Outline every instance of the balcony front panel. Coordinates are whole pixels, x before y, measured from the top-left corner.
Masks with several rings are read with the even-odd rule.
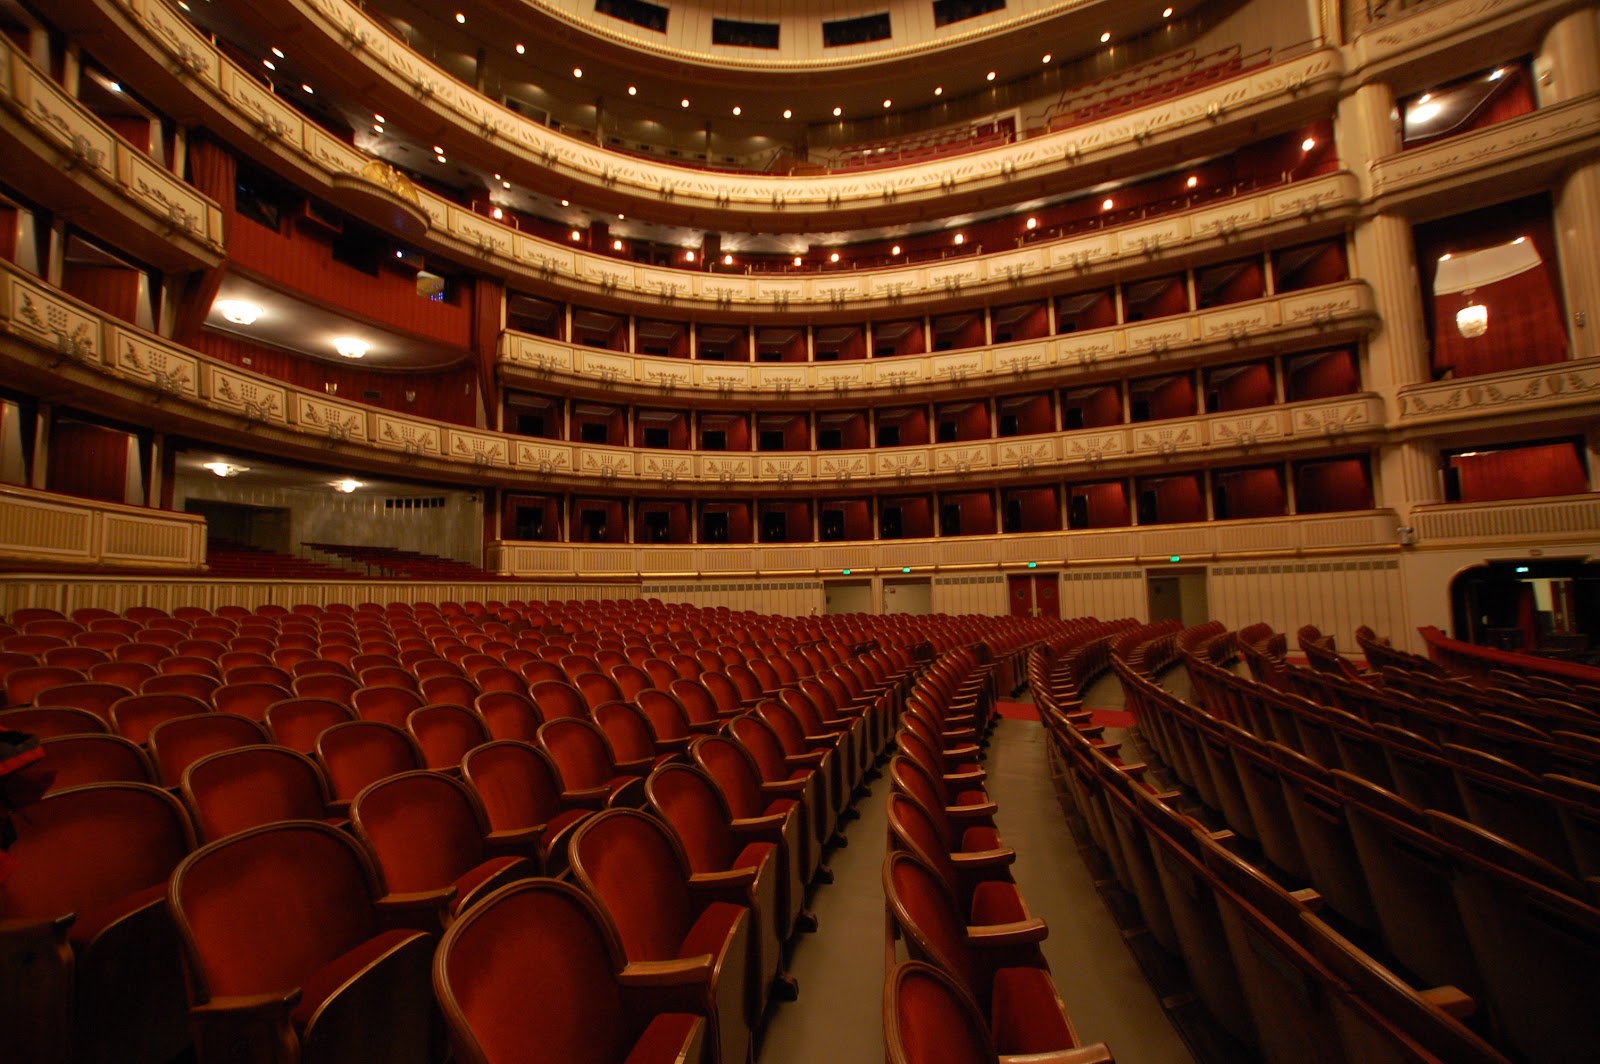
[[[0,556],[12,562],[117,568],[197,569],[203,562],[205,554],[205,521],[197,516],[79,499],[17,487],[0,487]]]
[[[1578,539],[1591,542],[1600,539],[1600,494],[1591,494],[1473,504],[1434,504],[1416,508],[1412,515],[1418,547],[1426,547],[1463,542],[1489,543],[1502,541],[1520,544],[1555,539]]]
[[[1398,395],[1401,422],[1405,425],[1472,421],[1481,419],[1509,417],[1535,418],[1551,410],[1587,407],[1600,404],[1600,357],[1516,370],[1407,386]]]

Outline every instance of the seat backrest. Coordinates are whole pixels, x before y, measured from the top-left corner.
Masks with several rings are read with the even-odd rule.
[[[64,685],[76,685],[85,682],[86,674],[78,669],[64,666],[34,665],[15,668],[5,673],[3,678],[4,696],[3,704],[11,708],[36,704],[40,692]],[[9,637],[15,639],[29,637]]]
[[[633,665],[624,662],[611,667],[610,676],[617,685],[624,699],[635,701],[641,692],[656,689],[655,683],[648,673]]]
[[[162,721],[212,711],[209,703],[190,695],[157,693],[141,694],[124,697],[112,705],[110,715],[114,731],[137,743],[146,743],[150,730]]]
[[[599,903],[615,927],[628,961],[664,960],[676,957],[695,917],[696,908],[688,890],[689,867],[681,848],[666,827],[654,818],[635,810],[610,809],[589,818],[575,831],[569,851],[575,880]]]
[[[744,714],[729,721],[728,729],[751,756],[759,769],[763,782],[774,783],[785,779],[788,775],[782,743],[767,722],[754,714]]]
[[[373,936],[377,928],[373,900],[378,894],[376,872],[358,843],[343,832],[321,823],[301,822],[265,825],[224,838],[196,851],[174,871],[167,896],[190,958],[195,998],[201,1002],[227,997],[277,993],[303,986],[314,972]]]
[[[731,814],[714,781],[700,768],[683,764],[666,764],[652,772],[645,784],[646,795],[652,809],[672,830],[687,857],[691,871],[696,874],[726,871],[731,868],[740,848],[731,829]]]
[[[620,945],[591,898],[569,884],[545,879],[511,883],[465,913],[445,934],[434,957],[434,988],[460,1058],[475,1062],[523,1061],[527,1064],[620,1064],[628,1056],[645,1018],[625,1004],[615,976],[625,962]]]
[[[493,739],[499,740],[512,739],[531,743],[535,741],[537,728],[544,722],[537,708],[525,692],[526,688],[519,682],[519,690],[485,690],[475,700],[474,707],[484,720]]]
[[[351,696],[351,704],[361,719],[379,721],[403,728],[410,714],[425,703],[414,689],[389,685],[375,686],[364,686],[354,691]]]
[[[409,733],[391,724],[373,720],[358,720],[332,726],[318,736],[315,748],[317,761],[324,767],[334,799],[350,802],[366,785],[390,775],[423,767],[422,754]]]
[[[639,667],[649,676],[656,687],[663,690],[668,689],[673,681],[681,678],[678,672],[673,666],[671,662],[659,657],[650,657],[643,660]]]
[[[562,778],[555,764],[546,752],[523,741],[498,740],[476,747],[462,759],[463,777],[478,795],[492,831],[513,831],[547,824],[561,809]]]
[[[621,763],[633,762],[651,759],[656,755],[655,734],[648,718],[637,706],[625,701],[611,701],[598,704],[594,710],[595,721],[609,740],[614,757]]]
[[[202,839],[213,840],[263,824],[292,820],[321,820],[327,816],[327,788],[320,771],[309,758],[285,747],[264,746],[244,746],[211,754],[191,764],[182,776],[182,793]]]
[[[567,787],[574,790],[598,787],[606,784],[616,775],[615,758],[606,736],[594,722],[579,718],[558,718],[541,725],[538,734],[538,745],[550,755]]]
[[[470,706],[480,693],[479,688],[470,680],[463,676],[453,675],[437,675],[420,680],[419,687],[426,704],[450,704],[464,706]]]
[[[666,689],[679,700],[692,727],[704,729],[717,725],[724,715],[736,714],[740,707],[736,696],[726,706],[713,687],[711,677],[719,677],[725,681],[721,674],[706,673],[699,678],[676,678]]]
[[[285,687],[270,683],[253,683],[226,683],[215,690],[212,695],[212,703],[218,712],[238,715],[257,721],[263,720],[268,706],[291,697],[291,692]]]
[[[195,844],[189,817],[174,797],[156,786],[133,782],[109,782],[65,789],[48,795],[29,807],[26,817],[13,818],[18,837],[8,852],[15,863],[9,875],[0,881],[0,919],[53,919],[73,912],[86,920],[120,899],[162,884]]]
[[[899,928],[913,959],[927,961],[946,971],[987,1012],[991,991],[966,942],[966,925],[947,887],[935,871],[914,854],[901,851],[887,855],[883,869],[883,883],[890,915]]]
[[[44,739],[63,736],[108,732],[110,728],[106,721],[90,711],[68,707],[27,707],[0,711],[0,729],[22,732]]]
[[[546,722],[561,718],[589,719],[591,715],[589,705],[582,693],[570,683],[562,680],[542,680],[531,684],[529,690],[530,697]]]
[[[672,742],[688,740],[692,733],[689,719],[682,702],[671,692],[651,688],[640,692],[633,701],[648,719],[658,740]]]
[[[407,717],[407,728],[423,753],[425,766],[435,769],[456,768],[467,751],[488,741],[490,737],[483,719],[463,705],[436,704],[419,707]]]
[[[690,752],[695,761],[715,782],[734,817],[742,819],[759,817],[765,814],[768,803],[760,788],[762,780],[759,768],[751,754],[737,740],[725,735],[702,736],[691,745]]]
[[[958,875],[952,862],[946,841],[942,834],[938,823],[922,804],[902,793],[891,793],[888,798],[887,813],[892,847],[916,854],[939,875],[953,894],[959,897],[960,887]]]
[[[154,770],[144,751],[127,739],[112,734],[69,734],[43,739],[40,744],[45,756],[45,766],[55,774],[49,790],[58,791],[93,783],[120,782],[151,783],[155,778]],[[7,728],[6,714],[0,714],[0,728]]]
[[[386,888],[392,893],[429,892],[449,885],[484,860],[485,817],[470,789],[458,780],[436,772],[420,770],[387,777],[364,788],[350,806],[353,829],[377,859]]]
[[[581,693],[591,713],[595,707],[605,702],[623,700],[623,694],[617,683],[608,676],[598,672],[580,673],[573,682]]]
[[[414,691],[419,690],[418,681],[411,671],[400,666],[384,665],[361,670],[357,676],[363,687],[399,687]]]
[[[90,679],[98,683],[110,683],[126,688],[130,691],[137,691],[145,680],[158,675],[153,666],[142,662],[115,660],[93,666],[87,671]]]
[[[277,702],[266,708],[265,722],[274,742],[303,753],[310,753],[315,747],[317,737],[328,727],[356,719],[354,712],[346,704],[330,699],[311,697],[294,697]]]
[[[525,694],[527,690],[527,681],[513,668],[498,663],[478,669],[471,678],[481,692],[506,692]]]
[[[360,687],[358,680],[344,674],[331,672],[312,672],[298,675],[290,682],[290,688],[296,697],[324,699],[348,706],[352,705],[353,696]]]
[[[162,659],[156,663],[158,672],[165,674],[189,673],[207,676],[220,680],[221,676],[220,666],[214,658],[178,652]]]
[[[179,786],[184,772],[194,762],[212,753],[233,748],[267,743],[269,738],[264,727],[251,719],[230,714],[212,712],[168,719],[156,724],[147,735],[147,745],[162,785],[171,788]]]
[[[886,977],[884,993],[885,1048],[887,1064],[947,1064],[998,1059],[986,1022],[974,999],[948,974],[931,964],[909,960],[896,966]]]
[[[786,754],[792,756],[807,753],[808,745],[804,726],[791,710],[776,701],[765,700],[757,704],[755,712],[769,726],[780,742]]]

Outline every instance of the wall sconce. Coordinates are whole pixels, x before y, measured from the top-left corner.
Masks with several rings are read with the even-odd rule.
[[[242,466],[220,461],[203,463],[202,467],[210,471],[217,477],[231,477],[243,472],[249,471],[249,467]]]
[[[324,387],[325,394],[336,395],[338,391],[338,384],[335,382],[325,382]]]
[[[366,342],[354,337],[339,337],[334,340],[334,347],[338,354],[345,358],[360,359],[369,351],[369,346]]]
[[[406,403],[414,403],[416,398],[416,391],[407,389],[404,393],[404,399]]]
[[[362,482],[352,479],[347,478],[330,482],[330,485],[342,493],[349,494],[355,492],[358,488],[363,487]]]

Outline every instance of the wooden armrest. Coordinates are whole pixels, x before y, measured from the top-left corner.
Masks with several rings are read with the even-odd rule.
[[[1002,1055],[998,1057],[997,1064],[1114,1064],[1114,1057],[1105,1043],[1096,1043],[1091,1045],[1066,1049],[1018,1055]]]
[[[1042,918],[1035,917],[1028,920],[1006,924],[986,925],[967,928],[966,939],[968,944],[975,947],[998,948],[1041,943],[1048,936],[1048,927]]]
[[[1324,897],[1314,888],[1305,888],[1290,892],[1292,897],[1310,911],[1317,912],[1323,907]]]
[[[533,827],[492,831],[485,838],[486,847],[497,856],[518,856],[537,846],[544,836],[547,826],[541,824]]]
[[[622,987],[635,988],[672,987],[707,983],[712,975],[714,959],[709,953],[691,957],[666,960],[631,962],[625,965],[616,978]]]
[[[1424,989],[1417,992],[1424,1000],[1457,1020],[1466,1020],[1477,1012],[1477,1004],[1474,999],[1452,984],[1437,987]]]
[[[227,996],[212,999],[208,1002],[190,1007],[189,1016],[198,1019],[223,1016],[238,1017],[285,1018],[300,1001],[302,992],[298,987],[282,991],[252,995]]]
[[[1014,849],[1007,847],[987,850],[952,853],[949,858],[953,866],[958,870],[974,870],[1004,867],[1014,863],[1016,854]]]
[[[378,912],[386,914],[404,913],[421,910],[438,910],[446,908],[456,898],[457,888],[453,885],[433,890],[403,893],[391,893],[379,898],[374,904]]]

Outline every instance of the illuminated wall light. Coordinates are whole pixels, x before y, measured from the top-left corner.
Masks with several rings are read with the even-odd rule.
[[[680,100],[680,106],[685,109],[690,106],[690,102],[688,98],[684,98]]]
[[[383,115],[379,114],[374,114],[374,121],[378,123],[385,123],[386,121]]]
[[[246,301],[238,300],[223,300],[216,303],[216,308],[229,323],[247,326],[253,324],[260,316],[263,310],[260,306]]]
[[[1316,140],[1311,137],[1307,137],[1302,142],[1302,152],[1311,152],[1316,146]]]
[[[1489,74],[1487,80],[1491,81],[1495,81],[1499,80],[1505,75],[1505,68],[1497,68]]]
[[[192,11],[186,0],[178,0],[178,5],[180,9],[186,12]]]
[[[443,155],[439,155],[435,157],[437,163],[443,164],[447,162],[447,158]]]
[[[1410,109],[1407,116],[1408,120],[1416,124],[1426,124],[1437,118],[1444,108],[1437,102],[1428,102],[1424,100],[1419,100],[1417,105]]]
[[[515,46],[515,50],[516,54],[521,55],[525,54],[525,45],[519,42]]]
[[[619,212],[617,215],[618,220],[625,220],[625,214]]]
[[[782,113],[782,117],[786,120],[792,118],[792,109],[787,108],[786,107]]]
[[[723,256],[723,265],[728,266],[733,265],[734,261],[733,257],[730,253]]]
[[[1033,217],[1029,217],[1026,221],[1025,225],[1028,230],[1033,230],[1037,228],[1038,224],[1037,218]]]
[[[636,86],[632,85],[627,86],[627,94],[631,96],[636,96],[638,91]]]
[[[310,94],[314,94],[314,90],[308,83],[303,83],[301,87],[305,93]]]
[[[384,131],[384,127],[382,124],[374,123],[373,128],[374,133],[382,134]]]
[[[572,71],[573,78],[581,79],[583,76],[583,70],[579,67],[574,67]]]
[[[1452,253],[1447,252],[1439,257],[1438,261],[1441,262],[1449,261],[1452,257]]]
[[[965,237],[963,233],[954,234],[953,243],[958,246],[965,244]]]
[[[109,86],[112,92],[118,93],[122,92],[122,87],[119,82],[112,81]]]
[[[830,254],[830,263],[839,263],[841,255],[836,251]],[[796,263],[798,266],[799,262],[797,257]]]
[[[444,149],[440,145],[435,145],[432,149],[436,155],[441,155],[444,153]]]
[[[263,64],[267,69],[275,71],[277,66],[269,59],[262,59]]]
[[[570,201],[566,199],[561,199],[559,202],[562,207],[566,207],[570,206]]]
[[[986,81],[993,82],[996,78],[997,72],[993,70],[989,70],[986,75]]]
[[[459,24],[464,24],[466,20],[465,14],[461,12],[457,12],[454,17],[456,22]]]
[[[892,246],[891,251],[891,255],[897,256],[901,254],[902,250],[900,245],[897,244]]]
[[[1527,238],[1524,236],[1518,236],[1512,243],[1518,245],[1525,243]]]
[[[623,250],[623,241],[620,239],[615,239],[612,243],[612,249],[619,252]]]
[[[943,90],[942,86],[937,86],[934,90],[933,94],[936,96],[942,96]]]
[[[569,236],[569,240],[576,242],[581,241],[582,235],[580,231],[576,229],[570,231]]]
[[[1470,303],[1456,313],[1456,323],[1459,333],[1465,338],[1478,338],[1486,332],[1488,323],[1488,308],[1480,303]]]
[[[1190,175],[1186,181],[1186,187],[1190,189],[1196,188],[1198,184],[1198,177]]]
[[[742,115],[742,106],[735,105],[732,109],[732,113],[735,117]]]
[[[832,111],[832,114],[837,117],[842,115],[842,108],[838,106],[835,106]]]
[[[1167,7],[1163,10],[1162,17],[1165,18],[1171,18],[1174,12],[1173,7]]]
[[[1051,53],[1045,53],[1042,58],[1042,63],[1047,65],[1052,62],[1053,56]]]
[[[795,256],[792,261],[794,267],[799,267],[803,265],[803,259],[799,256]]]
[[[274,57],[281,59],[286,58],[285,53],[278,47],[275,46],[270,49]]]
[[[882,105],[886,110],[892,106],[892,99],[885,98]]]
[[[246,467],[220,461],[203,463],[202,467],[210,471],[217,477],[227,477],[234,476],[240,473],[249,471],[250,467]]]
[[[334,347],[339,355],[346,358],[357,359],[362,358],[369,351],[370,347],[366,342],[354,337],[339,337],[334,340]]]
[[[1101,34],[1100,39],[1100,43],[1108,43],[1111,38],[1111,34],[1108,30]]]
[[[1104,211],[1108,211],[1113,210],[1115,205],[1113,199],[1107,198],[1101,203],[1101,209]]]
[[[502,187],[507,190],[511,190],[511,182],[502,180]]]
[[[492,209],[491,213],[491,217],[496,220],[503,220],[504,214],[503,209],[497,206]]]
[[[692,250],[685,251],[685,262],[692,263],[696,261],[696,252]]]
[[[354,479],[347,478],[330,482],[330,486],[343,493],[349,494],[354,492],[358,489],[363,486],[362,482]]]

